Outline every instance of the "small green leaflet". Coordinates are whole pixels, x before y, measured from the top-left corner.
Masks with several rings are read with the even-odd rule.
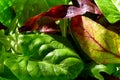
[[[115,23],[120,20],[120,0],[95,0],[95,2],[105,17],[110,23]]]

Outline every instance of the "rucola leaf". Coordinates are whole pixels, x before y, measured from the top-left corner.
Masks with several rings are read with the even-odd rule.
[[[77,17],[72,18],[72,31],[74,35],[77,39],[81,47],[86,54],[93,60],[98,63],[120,63],[120,39],[119,35],[109,30],[108,30],[101,25],[86,17],[82,16],[83,17],[79,16],[75,16]]]

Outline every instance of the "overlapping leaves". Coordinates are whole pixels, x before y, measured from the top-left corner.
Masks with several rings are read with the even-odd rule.
[[[58,26],[59,26],[56,22],[56,21],[61,20],[63,20],[67,18],[72,18],[72,30],[73,34],[78,41],[82,49],[91,59],[97,63],[100,63],[101,65],[97,64],[96,64],[90,68],[91,72],[95,78],[102,80],[104,79],[100,73],[105,72],[110,75],[114,75],[118,77],[120,72],[118,65],[117,68],[114,63],[118,63],[120,62],[120,56],[119,54],[120,52],[119,48],[120,38],[118,34],[105,28],[105,27],[88,18],[79,16],[76,15],[83,15],[89,12],[89,13],[96,14],[102,14],[94,3],[94,0],[72,0],[73,4],[74,5],[65,5],[65,4],[67,0],[56,1],[36,0],[37,1],[30,0],[26,0],[22,1],[18,0],[14,0],[10,1],[4,0],[6,1],[1,1],[2,5],[0,5],[2,10],[1,9],[0,13],[6,13],[0,15],[1,17],[0,22],[2,22],[1,26],[0,24],[0,29],[5,29],[5,26],[2,25],[4,24],[8,26],[10,31],[14,31],[16,27],[21,27],[19,30],[20,32],[27,31],[32,31],[37,30],[41,32],[46,32],[44,33],[60,31]],[[0,60],[2,66],[0,66],[1,75],[0,79],[8,78],[11,79],[15,80],[20,79],[39,79],[37,78],[44,80],[48,79],[48,80],[52,77],[53,80],[60,79],[74,79],[78,74],[81,70],[83,66],[81,61],[78,55],[74,54],[75,53],[72,48],[65,47],[71,45],[64,45],[55,40],[51,37],[47,35],[27,35],[23,34],[25,35],[18,39],[20,39],[20,45],[18,42],[17,44],[13,41],[7,48],[7,50],[11,48],[9,47],[14,45],[14,49],[12,49],[12,52],[6,51],[6,44],[10,44],[9,43],[4,43],[2,40],[8,39],[4,42],[6,42],[10,39],[6,38],[8,37],[2,38],[0,44],[2,44],[0,47],[0,52],[5,54],[7,55],[0,54],[1,55]],[[119,4],[119,0],[95,0],[96,3],[100,9],[107,20],[111,23],[115,23],[120,20],[119,15],[119,9],[120,11]],[[28,21],[23,25],[23,24],[28,18]],[[113,63],[109,67],[109,64],[108,63]],[[67,24],[69,23],[64,23],[61,25]],[[102,64],[106,64],[107,62],[108,65],[104,65]],[[76,65],[81,67],[73,67],[76,66]],[[70,44],[66,42],[65,44]],[[59,5],[60,4],[64,4],[64,5]],[[72,69],[74,70],[76,71],[72,71]],[[13,37],[16,38],[16,36]],[[64,41],[61,42],[64,43]],[[36,67],[36,69],[33,68]],[[6,5],[5,7],[3,6]],[[51,7],[54,6],[56,7]],[[28,45],[27,47],[25,46]],[[49,67],[49,72],[48,70]],[[4,74],[7,73],[9,74]]]
[[[17,28],[23,25],[28,18],[32,16],[36,15],[44,11],[47,11],[50,7],[62,4],[66,4],[70,1],[68,0],[67,1],[65,0],[56,1],[46,0],[48,1],[44,0],[22,0],[24,1],[18,0],[0,0],[0,22],[9,28],[9,31],[13,31]]]
[[[38,15],[32,17],[28,19],[26,23],[19,29],[20,32],[29,31],[37,30],[47,32],[45,31],[49,31],[50,33],[49,28],[53,29],[54,30],[51,31],[55,31],[54,28],[56,27],[53,27],[57,25],[57,24],[55,25],[55,21],[62,19],[69,18],[71,18],[77,15],[83,15],[87,13],[88,12],[90,12],[94,14],[101,14],[101,13],[95,4],[94,4],[89,0],[85,0],[79,1],[79,0],[76,2],[80,2],[79,5],[79,7],[78,7],[71,5],[61,5],[50,8],[49,10]],[[46,29],[47,30],[42,30],[42,29]]]

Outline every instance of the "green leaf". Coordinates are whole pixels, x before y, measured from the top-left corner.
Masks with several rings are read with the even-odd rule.
[[[111,0],[112,2],[118,10],[119,12],[120,10],[120,1],[118,0]]]
[[[94,77],[100,80],[104,80],[104,78],[100,73],[100,72],[104,72],[110,75],[116,71],[116,68],[114,64],[108,64],[104,65],[102,64],[98,64],[100,65],[96,65],[91,68],[91,71]]]
[[[120,20],[120,0],[95,0],[96,3],[99,8],[102,12],[103,14],[110,23],[114,23]]]
[[[0,0],[0,13],[1,13],[12,5],[12,0]]]
[[[60,36],[51,35],[41,34],[27,34],[25,35],[21,35],[18,37],[20,48],[22,49],[21,54],[11,53],[3,53],[5,54],[4,61],[4,65],[13,73],[10,75],[14,75],[17,79],[22,80],[39,80],[37,79],[44,80],[64,80],[72,80],[76,78],[82,70],[83,68],[83,63],[80,57],[77,55],[72,46],[68,41],[67,39]]]
[[[120,78],[120,74],[119,76],[120,72],[120,65],[118,64],[116,65],[116,69],[113,74],[113,75],[119,78]]]
[[[4,30],[0,30],[0,45],[1,43],[0,47],[4,46],[6,50],[10,50],[9,49],[11,46],[10,41],[8,37],[7,35],[6,37]]]
[[[15,17],[15,13],[13,8],[12,5],[12,0],[0,0],[0,22],[4,24],[6,26],[10,26],[10,24],[14,18]]]
[[[8,80],[8,79],[0,77],[0,80]]]
[[[72,30],[77,40],[78,40],[81,47],[86,54],[93,60],[98,63],[120,63],[120,36],[116,33],[109,30],[108,30],[101,25],[88,18],[83,16],[83,17],[78,16],[72,19],[72,22],[73,20],[72,25]],[[73,22],[76,21],[75,25]]]
[[[114,73],[115,71],[116,73],[116,64],[98,64],[93,61],[92,62],[85,64],[85,67],[81,73],[81,75],[79,76],[83,77],[83,80],[88,80],[90,77],[95,78],[98,80],[108,80],[112,78],[112,76]],[[109,79],[105,77],[107,76],[104,75],[102,74],[105,74],[110,75],[106,77],[110,77],[109,76],[111,77]],[[112,80],[114,80],[113,78]],[[86,75],[86,73],[87,73],[87,74]]]

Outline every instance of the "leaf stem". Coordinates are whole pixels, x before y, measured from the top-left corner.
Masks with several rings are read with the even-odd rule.
[[[68,20],[66,19],[60,21],[60,26],[63,38],[64,37],[66,37],[67,29],[68,24],[67,26],[68,22]]]
[[[68,4],[68,0],[65,0],[65,4]]]

